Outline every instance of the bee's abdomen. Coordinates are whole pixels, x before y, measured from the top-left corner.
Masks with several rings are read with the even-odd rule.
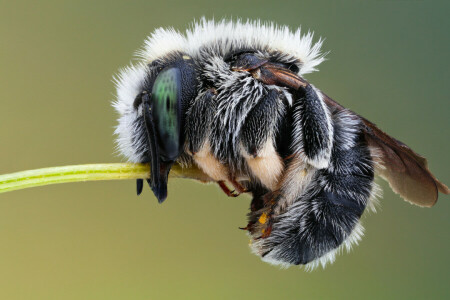
[[[360,238],[362,228],[359,224],[359,220],[367,205],[373,191],[374,169],[369,149],[361,134],[355,130],[348,130],[339,120],[335,119],[335,135],[329,168],[317,170],[304,168],[304,163],[295,161],[300,157],[293,158],[289,163],[288,173],[298,172],[296,177],[291,174],[282,178],[282,188],[271,201],[265,201],[269,206],[272,201],[272,207],[266,207],[258,213],[264,212],[264,218],[259,218],[257,230],[253,230],[252,235],[255,241],[252,246],[255,252],[262,256],[264,260],[277,264],[307,264],[315,261],[323,264],[333,260],[337,249],[342,245],[349,247]],[[296,178],[303,178],[304,182],[295,182]],[[254,212],[251,216],[255,221],[255,215],[259,212]],[[306,186],[300,189],[296,187],[301,184]],[[350,136],[352,140],[350,144],[348,140]],[[348,143],[343,143],[345,138]]]

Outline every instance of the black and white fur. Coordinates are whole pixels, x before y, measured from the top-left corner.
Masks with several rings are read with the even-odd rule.
[[[140,53],[141,61],[122,70],[116,79],[117,99],[113,104],[119,115],[119,123],[116,129],[118,150],[131,162],[147,162],[148,144],[146,138],[141,106],[134,103],[136,96],[151,85],[163,65],[175,57],[193,60],[196,66],[197,94],[186,111],[185,148],[179,162],[185,164],[194,163],[215,181],[240,180],[254,196],[250,214],[252,250],[266,261],[280,265],[303,264],[311,267],[333,261],[335,254],[343,247],[348,249],[360,239],[363,230],[359,220],[376,188],[373,182],[374,167],[369,148],[360,134],[360,122],[349,112],[334,112],[324,104],[321,92],[312,86],[298,92],[275,85],[266,85],[254,78],[247,72],[235,72],[230,69],[230,60],[248,50],[255,55],[285,65],[300,75],[312,72],[325,59],[320,51],[322,41],[313,43],[311,32],[303,36],[299,30],[292,32],[288,28],[257,22],[216,22],[203,20],[195,24],[183,34],[173,29],[158,29],[149,37]],[[263,214],[271,218],[266,222],[258,222]],[[262,236],[270,224],[271,235]]]

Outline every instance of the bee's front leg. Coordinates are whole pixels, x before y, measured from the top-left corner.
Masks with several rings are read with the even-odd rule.
[[[219,180],[217,183],[224,193],[229,197],[235,197],[239,196],[239,192],[238,194],[235,190],[230,190],[228,186],[226,185],[225,181]]]
[[[186,149],[189,154],[194,155],[203,149],[208,141],[207,141],[214,112],[216,108],[216,104],[214,99],[216,95],[215,89],[209,89],[203,93],[199,94],[192,104],[186,115],[186,126],[185,130],[187,141]]]
[[[215,98],[217,93],[215,89],[208,89],[194,100],[186,116],[187,120],[185,130],[187,138],[186,148],[186,152],[193,157],[194,162],[210,177],[215,180],[224,193],[230,197],[237,197],[240,193],[247,192],[239,183],[231,179],[227,166],[217,159],[212,152],[209,138],[211,130],[211,126],[212,118],[216,110],[216,105]],[[231,190],[225,183],[229,180],[235,189]]]

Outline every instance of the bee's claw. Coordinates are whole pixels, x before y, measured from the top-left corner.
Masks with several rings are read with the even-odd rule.
[[[233,179],[229,181],[231,182],[231,183],[235,188],[238,192],[240,194],[249,192],[249,190],[244,187],[238,182],[235,180]]]
[[[224,193],[229,197],[236,197],[240,195],[241,194],[235,191],[237,190],[230,190],[227,185],[226,185],[224,181],[217,181],[218,184]]]

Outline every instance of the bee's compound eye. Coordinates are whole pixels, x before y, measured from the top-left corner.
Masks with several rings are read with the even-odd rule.
[[[155,125],[160,147],[161,153],[167,160],[174,160],[179,155],[180,143],[181,104],[181,77],[180,70],[177,68],[174,67],[165,69],[157,76],[152,89],[152,114],[155,121]]]

